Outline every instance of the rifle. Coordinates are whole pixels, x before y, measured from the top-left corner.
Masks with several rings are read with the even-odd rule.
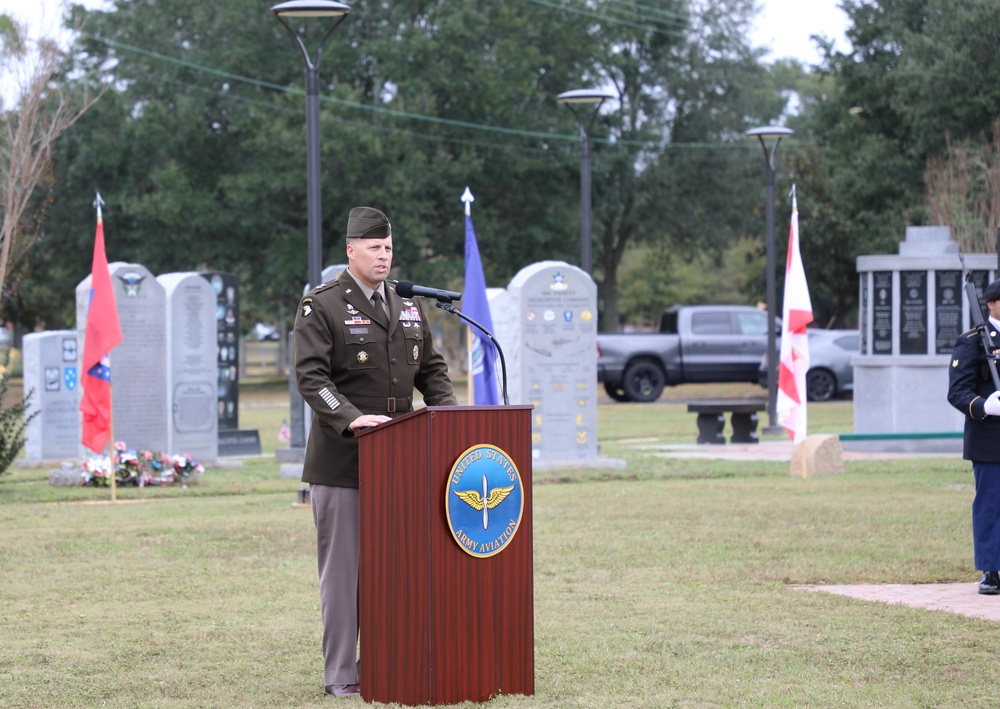
[[[972,274],[966,268],[963,254],[959,251],[959,256],[965,278],[965,284],[964,288],[969,305],[972,319],[975,329],[979,332],[981,341],[983,345],[987,363],[995,389],[1000,390],[1000,376],[998,372],[996,362],[997,358],[996,349],[985,322],[977,291],[975,285],[971,280]]]

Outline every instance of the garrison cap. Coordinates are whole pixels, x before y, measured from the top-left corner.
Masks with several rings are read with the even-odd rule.
[[[371,207],[357,207],[350,210],[347,231],[347,238],[376,239],[391,237],[391,225],[385,214],[379,210]]]
[[[987,302],[1000,300],[1000,280],[994,280],[984,289],[984,300]]]

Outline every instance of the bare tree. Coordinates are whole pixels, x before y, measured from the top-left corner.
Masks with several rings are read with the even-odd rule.
[[[992,252],[995,245],[994,236],[1000,223],[1000,122],[993,125],[992,140],[966,141],[956,145],[949,138],[947,156],[929,159],[925,173],[928,212],[935,224],[951,226],[953,237],[964,251],[977,253]]]
[[[67,56],[54,39],[43,38],[29,44],[26,26],[5,15],[0,15],[0,57],[10,78],[15,82],[17,94],[12,105],[4,105],[4,97],[0,96],[0,208],[2,212],[2,229],[0,233],[0,305],[3,301],[3,289],[8,272],[40,236],[44,213],[31,210],[36,189],[50,182],[52,153],[57,139],[67,129],[100,97],[101,93],[91,94],[83,81],[82,96],[72,100],[67,89],[56,82]]]

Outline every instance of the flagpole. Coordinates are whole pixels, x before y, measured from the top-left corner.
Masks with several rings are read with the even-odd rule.
[[[116,503],[116,483],[115,452],[113,432],[113,428],[111,420],[109,418],[109,432],[110,436],[108,445],[109,449],[109,457],[111,469],[111,477],[110,481],[111,491],[111,502]]]
[[[117,501],[116,488],[115,449],[114,445],[113,422],[113,395],[109,386],[109,416],[108,423],[109,437],[108,448],[109,452],[110,472],[111,502],[114,503]],[[97,221],[99,225],[103,224],[102,209],[104,202],[100,195],[99,191],[97,191],[94,203],[97,215]],[[107,356],[110,362],[110,351]]]
[[[474,395],[474,381],[472,355],[474,342],[473,341],[474,336],[472,332],[471,328],[466,327],[466,334],[468,373],[467,401],[468,405],[474,405],[475,400]]]
[[[468,374],[467,399],[468,405],[474,405],[475,401],[474,363],[473,361],[474,335],[471,328],[466,327],[467,363]],[[467,217],[471,216],[471,202],[475,200],[467,186],[461,198],[465,206],[465,214]]]

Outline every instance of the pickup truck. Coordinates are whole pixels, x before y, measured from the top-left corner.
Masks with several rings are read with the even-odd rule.
[[[666,309],[661,317],[659,333],[597,334],[598,378],[611,398],[618,401],[653,402],[661,396],[664,387],[688,383],[721,382],[739,382],[758,383],[760,364],[767,350],[768,319],[766,311],[750,306],[728,305],[704,305],[700,306],[677,306]],[[776,319],[777,335],[780,331],[780,320]]]

